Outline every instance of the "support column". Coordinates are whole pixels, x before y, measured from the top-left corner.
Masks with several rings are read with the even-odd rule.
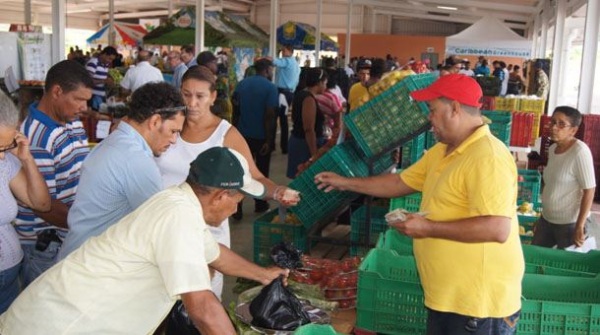
[[[66,17],[66,0],[52,0],[52,28],[51,49],[52,55],[51,59],[53,64],[55,64],[65,59],[66,59],[65,50],[65,39]]]
[[[532,42],[532,48],[531,57],[533,58],[537,58],[538,56],[539,36],[538,38],[539,30],[539,24],[540,18],[539,20],[539,15],[536,15],[534,19],[533,25]]]
[[[111,46],[115,46],[116,34],[116,30],[114,24],[114,0],[109,0],[109,33],[108,44]]]
[[[25,24],[30,25],[32,22],[31,3],[31,0],[25,0],[24,7],[24,20]]]
[[[316,26],[315,47],[315,67],[320,67],[321,65],[320,59],[321,43],[321,37],[322,15],[322,0],[317,0],[317,22]]]
[[[545,12],[546,10],[540,15],[541,25],[541,33],[539,47],[538,58],[546,58],[547,39],[548,25],[548,18]]]
[[[196,12],[195,35],[195,48],[197,53],[204,51],[205,37],[205,0],[196,0]]]
[[[553,54],[550,79],[550,89],[548,103],[548,111],[552,112],[557,105],[560,77],[560,71],[562,67],[564,30],[565,24],[567,4],[567,0],[557,0],[554,37]]]
[[[578,102],[578,108],[582,113],[587,114],[592,112],[591,110],[593,94],[596,64],[596,53],[598,45],[599,22],[600,12],[600,6],[599,2],[595,0],[587,1],[587,10],[586,14],[583,46],[582,61],[580,80]]]
[[[352,16],[353,4],[353,0],[348,0],[348,8],[347,19],[346,30],[345,51],[345,61],[344,67],[348,64],[350,63],[351,56],[350,52],[351,48],[350,49],[351,45],[352,23]]]
[[[269,53],[271,58],[277,58],[277,29],[278,17],[279,13],[278,8],[278,0],[271,0],[270,7],[270,32]]]

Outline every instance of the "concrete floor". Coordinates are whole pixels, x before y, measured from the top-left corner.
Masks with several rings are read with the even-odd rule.
[[[245,198],[243,206],[244,215],[242,221],[236,221],[230,218],[231,238],[231,242],[232,248],[235,252],[249,260],[253,261],[253,223],[261,214],[254,213],[254,200]],[[272,154],[270,173],[270,178],[278,184],[287,185],[290,180],[284,175],[287,167],[287,155],[283,155],[279,149]],[[235,285],[236,278],[229,277],[225,277],[225,283],[222,298],[224,306],[228,306],[231,301],[237,301],[237,295],[233,294],[232,289]],[[595,223],[589,229],[592,236],[596,237],[598,246],[600,247],[600,204],[594,203],[592,210],[595,219]],[[275,208],[276,202],[270,202],[271,208]]]

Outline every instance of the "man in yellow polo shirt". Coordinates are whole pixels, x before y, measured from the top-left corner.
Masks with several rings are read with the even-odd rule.
[[[348,103],[350,111],[354,110],[358,105],[360,100],[364,95],[368,95],[367,83],[370,79],[371,61],[367,59],[365,60],[361,60],[357,65],[357,74],[359,81],[351,86],[348,95]]]
[[[414,238],[414,252],[425,296],[425,304],[428,310],[427,334],[514,334],[520,313],[521,282],[524,271],[524,261],[519,239],[515,208],[517,193],[517,170],[511,155],[506,146],[491,134],[488,126],[483,124],[479,108],[482,91],[474,79],[456,73],[442,77],[427,88],[410,94],[416,101],[428,101],[430,111],[429,118],[438,143],[427,152],[423,158],[399,175],[390,174],[366,178],[344,178],[329,172],[320,173],[314,178],[319,188],[329,191],[334,189],[347,190],[388,198],[402,196],[418,191],[422,191],[423,197],[420,209],[425,215],[409,215],[406,221],[389,224],[402,233]]]

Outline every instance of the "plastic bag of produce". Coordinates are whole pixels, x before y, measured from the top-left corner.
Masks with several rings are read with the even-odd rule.
[[[167,325],[165,333],[167,335],[201,335],[201,334],[194,325],[192,321],[189,317],[181,300],[178,300],[172,309],[168,316]]]
[[[271,252],[271,257],[275,264],[277,266],[281,268],[294,269],[302,267],[302,262],[301,260],[302,252],[296,248],[292,244],[281,242],[272,247]]]
[[[252,325],[258,327],[275,330],[281,330],[290,331],[295,329],[304,324],[310,323],[310,319],[308,313],[303,310],[302,304],[298,299],[288,288],[284,287],[282,278],[280,277],[263,288],[260,293],[250,304],[250,312],[252,316]]]

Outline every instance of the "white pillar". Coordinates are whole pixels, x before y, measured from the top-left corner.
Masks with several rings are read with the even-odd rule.
[[[540,18],[539,20],[539,15],[536,15],[534,19],[533,25],[532,40],[532,47],[531,58],[537,58],[538,54],[539,36],[538,38],[539,30],[539,24]]]
[[[541,24],[541,33],[539,47],[538,58],[546,58],[547,41],[548,23],[548,19],[546,14],[542,13],[540,16]]]
[[[594,75],[596,67],[596,53],[598,45],[599,22],[600,12],[600,3],[596,0],[587,1],[587,8],[585,24],[583,47],[582,62],[580,80],[578,102],[578,110],[584,114],[591,113],[594,84]]]
[[[320,57],[321,37],[322,15],[322,0],[317,0],[317,23],[316,27],[315,46],[315,67],[319,67],[321,66]]]
[[[205,27],[205,0],[196,0],[196,13],[195,36],[195,44],[196,52],[199,53],[203,51],[205,46],[204,47],[205,41]]]
[[[52,64],[55,64],[65,59],[66,59],[65,50],[65,39],[66,17],[66,0],[52,0],[52,36],[51,40],[52,58]]]
[[[347,22],[346,29],[345,50],[345,61],[344,68],[348,63],[349,65],[351,57],[350,52],[351,42],[351,38],[352,28],[351,30],[352,22],[352,18],[353,0],[348,0],[348,5]]]
[[[32,22],[31,3],[31,0],[25,0],[24,7],[24,20],[25,24],[30,25]]]
[[[277,27],[278,21],[278,0],[271,0],[270,7],[270,32],[269,53],[271,58],[277,58],[277,31],[278,25]]]
[[[562,63],[563,53],[562,54],[564,36],[567,0],[557,0],[555,23],[554,39],[552,64],[551,65],[550,86],[550,90],[548,102],[547,101],[549,111],[553,111],[557,104],[559,90],[560,72],[563,65]]]
[[[109,0],[109,33],[108,44],[111,46],[115,46],[116,34],[116,30],[114,24],[114,0]]]

